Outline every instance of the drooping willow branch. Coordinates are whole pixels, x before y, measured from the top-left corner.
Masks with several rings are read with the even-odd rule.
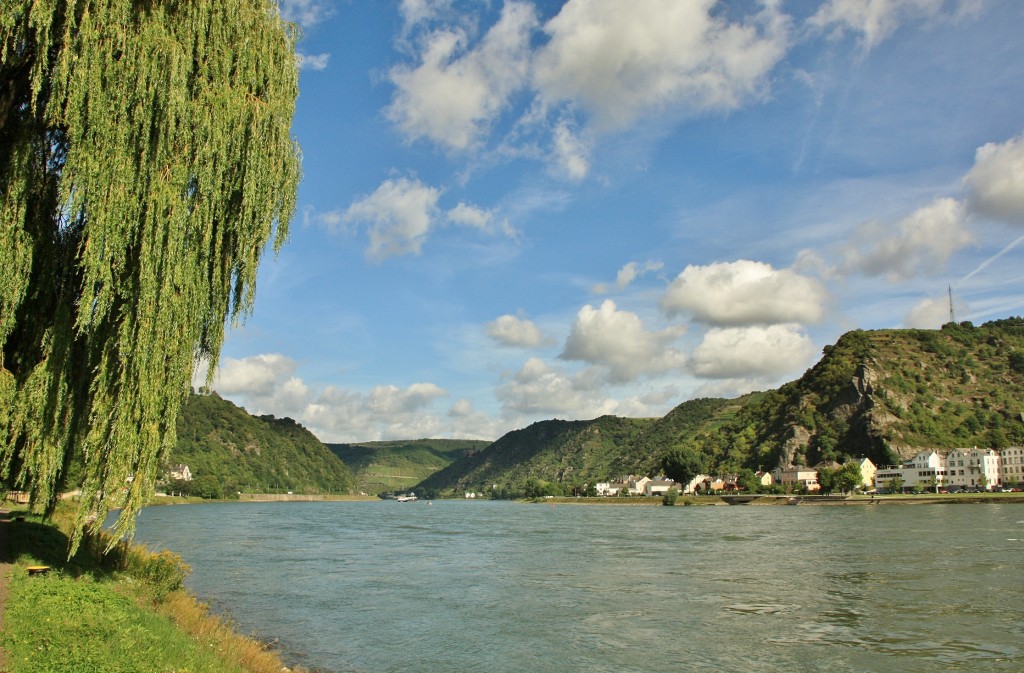
[[[227,321],[241,319],[251,308],[258,264],[269,241],[280,247],[293,213],[300,157],[290,129],[298,87],[293,31],[270,0],[3,0],[0,18],[0,479],[13,487],[27,489],[38,506],[52,511],[71,459],[81,460],[84,474],[75,544],[85,528],[99,526],[110,507],[123,507],[117,533],[131,532],[135,513],[152,494],[157,470],[175,441],[175,420],[198,357],[217,362]]]

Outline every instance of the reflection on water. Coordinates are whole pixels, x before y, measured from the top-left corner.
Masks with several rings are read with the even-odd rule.
[[[416,672],[629,671],[653,668],[684,671],[711,669],[755,673],[828,672],[1024,671],[1024,604],[1019,595],[1024,573],[1024,510],[1014,505],[899,507],[551,507],[505,503],[434,502],[226,504],[145,509],[138,523],[137,541],[178,551],[194,569],[188,586],[218,611],[230,613],[243,631],[279,641],[289,661],[332,671]]]

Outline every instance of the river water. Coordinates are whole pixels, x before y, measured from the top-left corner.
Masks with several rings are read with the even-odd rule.
[[[216,612],[230,614],[242,632],[277,641],[287,662],[341,673],[499,673],[677,671],[740,671],[744,673],[847,672],[1024,671],[1024,506],[1011,504],[902,506],[698,507],[587,506],[449,501],[403,503],[383,502],[248,503],[146,508],[139,517],[136,542],[179,552],[194,569],[186,585]]]

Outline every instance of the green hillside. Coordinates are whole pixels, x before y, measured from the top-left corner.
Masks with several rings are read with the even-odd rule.
[[[459,461],[433,475],[416,488],[429,492],[495,490],[515,495],[534,490],[540,485],[562,484],[562,491],[607,479],[609,475],[649,470],[651,466],[648,456],[634,456],[625,449],[633,444],[645,429],[654,423],[654,419],[633,419],[605,416],[591,421],[544,421],[507,434],[482,451]]]
[[[971,446],[998,448],[1024,443],[1024,319],[1010,318],[976,327],[968,323],[948,324],[940,330],[888,330],[847,332],[834,346],[825,347],[823,359],[801,378],[746,405],[730,423],[701,433],[690,441],[721,463],[746,465],[807,464],[867,455],[876,463],[890,463],[912,455],[921,448],[946,449]]]
[[[237,492],[278,492],[347,494],[353,491],[355,484],[350,469],[306,429],[289,418],[257,417],[215,394],[191,395],[183,407],[177,423],[177,443],[168,460],[169,464],[183,463],[188,465],[197,483],[205,485],[211,478],[220,485],[225,495]]]
[[[455,463],[424,481],[420,488],[442,491],[480,490],[495,485],[521,495],[530,479],[567,488],[632,472],[653,474],[669,451],[688,450],[702,454],[712,472],[725,473],[772,468],[778,465],[813,465],[826,459],[839,461],[865,456],[880,465],[894,463],[924,448],[946,449],[974,446],[997,448],[1024,444],[1024,318],[1011,318],[974,326],[970,323],[948,324],[940,330],[886,330],[849,332],[824,350],[822,359],[799,379],[774,390],[750,394],[734,400],[701,399],[684,402],[660,420],[605,417],[590,421],[547,421],[510,433],[480,453]]]
[[[486,447],[491,442],[478,440],[432,439],[421,439],[406,441],[384,441],[355,444],[327,444],[326,446],[354,472],[358,490],[370,495],[407,490],[415,486],[428,477],[451,464]]]

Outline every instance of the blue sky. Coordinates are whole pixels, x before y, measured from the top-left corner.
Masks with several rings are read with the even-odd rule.
[[[571,0],[567,2],[479,0],[281,0],[282,14],[302,26],[300,91],[293,130],[304,157],[298,209],[286,246],[261,266],[254,313],[228,336],[213,388],[251,412],[294,417],[326,442],[432,437],[494,438],[538,420],[661,415],[687,399],[771,388],[800,376],[841,333],[858,328],[938,327],[950,317],[947,287],[952,286],[957,320],[985,321],[1024,313],[1024,4],[1016,0]]]

